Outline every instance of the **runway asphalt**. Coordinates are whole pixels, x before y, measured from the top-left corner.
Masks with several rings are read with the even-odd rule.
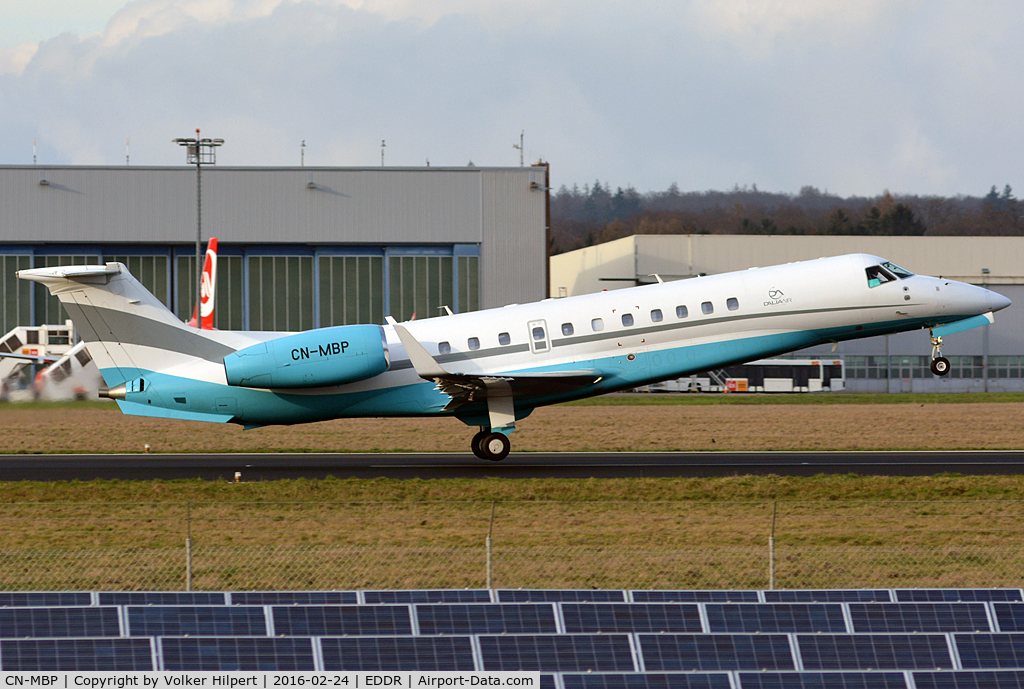
[[[1011,475],[1024,473],[1024,451],[915,452],[583,453],[514,453],[502,462],[488,462],[467,454],[186,454],[78,455],[0,455],[0,481],[32,480],[37,481],[114,479],[122,480],[189,479],[233,481],[237,471],[242,481],[337,477],[350,478],[543,478],[700,477],[764,474],[807,476],[824,473],[848,473],[870,475],[914,476],[953,473],[972,475]]]

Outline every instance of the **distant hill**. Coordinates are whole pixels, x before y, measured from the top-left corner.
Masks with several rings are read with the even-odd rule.
[[[842,197],[805,185],[797,195],[759,191],[756,187],[735,187],[730,191],[680,191],[675,183],[665,191],[641,193],[632,188],[611,190],[610,186],[597,181],[592,185],[561,187],[552,197],[552,253],[559,253],[636,234],[764,234],[912,236],[1024,236],[1024,203],[1016,199],[1009,184],[1000,192],[995,185],[985,197],[960,196],[950,197],[897,195],[884,191],[879,197]]]

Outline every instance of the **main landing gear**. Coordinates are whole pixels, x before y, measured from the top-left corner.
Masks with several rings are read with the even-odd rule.
[[[511,448],[511,444],[507,435],[497,432],[493,432],[487,428],[483,428],[474,435],[471,442],[472,452],[479,458],[494,461],[500,461],[507,457]]]
[[[931,339],[933,347],[930,369],[933,374],[940,376],[946,375],[950,369],[950,361],[941,355],[942,338],[932,335]]]

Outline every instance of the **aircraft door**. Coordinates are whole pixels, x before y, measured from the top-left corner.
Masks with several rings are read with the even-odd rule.
[[[528,338],[530,345],[531,352],[535,354],[550,352],[550,337],[545,320],[536,320],[528,322]]]

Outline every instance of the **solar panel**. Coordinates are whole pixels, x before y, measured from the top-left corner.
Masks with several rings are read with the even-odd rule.
[[[648,673],[646,674],[565,674],[562,678],[564,689],[732,689],[728,673],[666,673],[662,674]]]
[[[963,669],[972,669],[1024,668],[1024,634],[1016,633],[999,633],[995,634],[956,634],[953,638]]]
[[[503,589],[497,591],[497,600],[502,603],[511,602],[626,602],[625,592],[620,590],[536,590],[514,589]]]
[[[1024,670],[1006,670],[1002,671],[975,671],[921,672],[912,673],[916,689],[1024,689]]]
[[[633,602],[688,602],[695,603],[718,602],[722,603],[729,602],[746,602],[755,603],[760,601],[758,591],[736,591],[714,590],[688,591],[639,591],[632,591]]]
[[[92,594],[88,592],[0,592],[0,607],[54,606],[88,606],[92,604]]]
[[[511,636],[479,636],[483,670],[506,671],[596,672],[637,671],[627,635],[571,635]]]
[[[662,603],[563,603],[561,606],[566,633],[661,632],[703,632],[701,620],[699,607],[694,604]]]
[[[795,670],[794,658],[787,636],[779,634],[748,635],[706,634],[702,635],[686,634],[664,635],[640,635],[639,639],[642,658],[646,671],[704,671],[727,670]]]
[[[281,606],[272,608],[275,635],[308,635],[315,636],[348,635],[412,635],[412,626],[409,607],[404,605],[398,606],[382,606]]]
[[[491,603],[491,592],[486,589],[451,589],[449,590],[408,590],[386,591],[364,591],[364,599],[367,604],[403,604],[426,603]]]
[[[86,637],[121,637],[118,611],[117,607],[49,607],[27,608],[0,608],[0,637],[7,638]]]
[[[939,601],[955,602],[960,601],[968,602],[1007,601],[1023,601],[1021,589],[897,589],[895,593],[897,602],[916,602]]]
[[[1003,603],[995,602],[993,606],[996,622],[998,625],[998,630],[1003,632],[1024,631],[1024,604],[1008,603]]]
[[[880,670],[947,669],[953,667],[952,659],[945,635],[940,634],[840,635],[821,634],[817,635],[797,635],[797,644],[804,668],[808,670]]]
[[[471,671],[476,670],[470,637],[372,637],[320,638],[324,669],[330,671],[374,671],[378,670],[423,671]]]
[[[892,597],[890,591],[886,589],[840,590],[822,589],[824,590],[768,590],[764,591],[765,602],[827,602],[831,603],[856,602],[892,602]]]
[[[440,634],[495,634],[499,633],[520,634],[548,634],[557,632],[554,609],[552,604],[511,604],[424,605],[416,605],[416,613],[420,633],[425,635]]]
[[[540,689],[557,689],[554,675],[548,674],[540,674]]]
[[[750,633],[755,632],[765,633],[780,632],[786,633],[797,632],[848,632],[842,606],[836,603],[774,603],[772,604],[706,604],[706,611],[710,632]]]
[[[222,592],[136,592],[128,591],[126,592],[102,592],[98,593],[100,605],[226,605],[226,595]]]
[[[218,637],[165,637],[158,640],[161,650],[163,670],[195,671],[210,670],[295,671],[314,670],[313,644],[310,638],[268,637],[240,637],[236,638]]]
[[[150,639],[103,638],[99,639],[21,639],[0,641],[0,668],[4,671],[35,671],[44,670],[65,671],[154,670],[152,643]]]
[[[235,592],[230,594],[231,605],[332,605],[355,604],[359,601],[357,594],[353,591],[271,591],[263,592],[258,591],[254,592]]]
[[[984,603],[953,603],[933,602],[931,603],[867,603],[863,604],[851,603],[849,607],[854,632],[923,632],[992,631]]]
[[[739,673],[739,689],[907,689],[907,683],[903,672],[833,672],[829,673],[811,672],[767,672],[763,673]]]
[[[127,636],[268,636],[264,608],[256,606],[130,606],[126,608]]]

